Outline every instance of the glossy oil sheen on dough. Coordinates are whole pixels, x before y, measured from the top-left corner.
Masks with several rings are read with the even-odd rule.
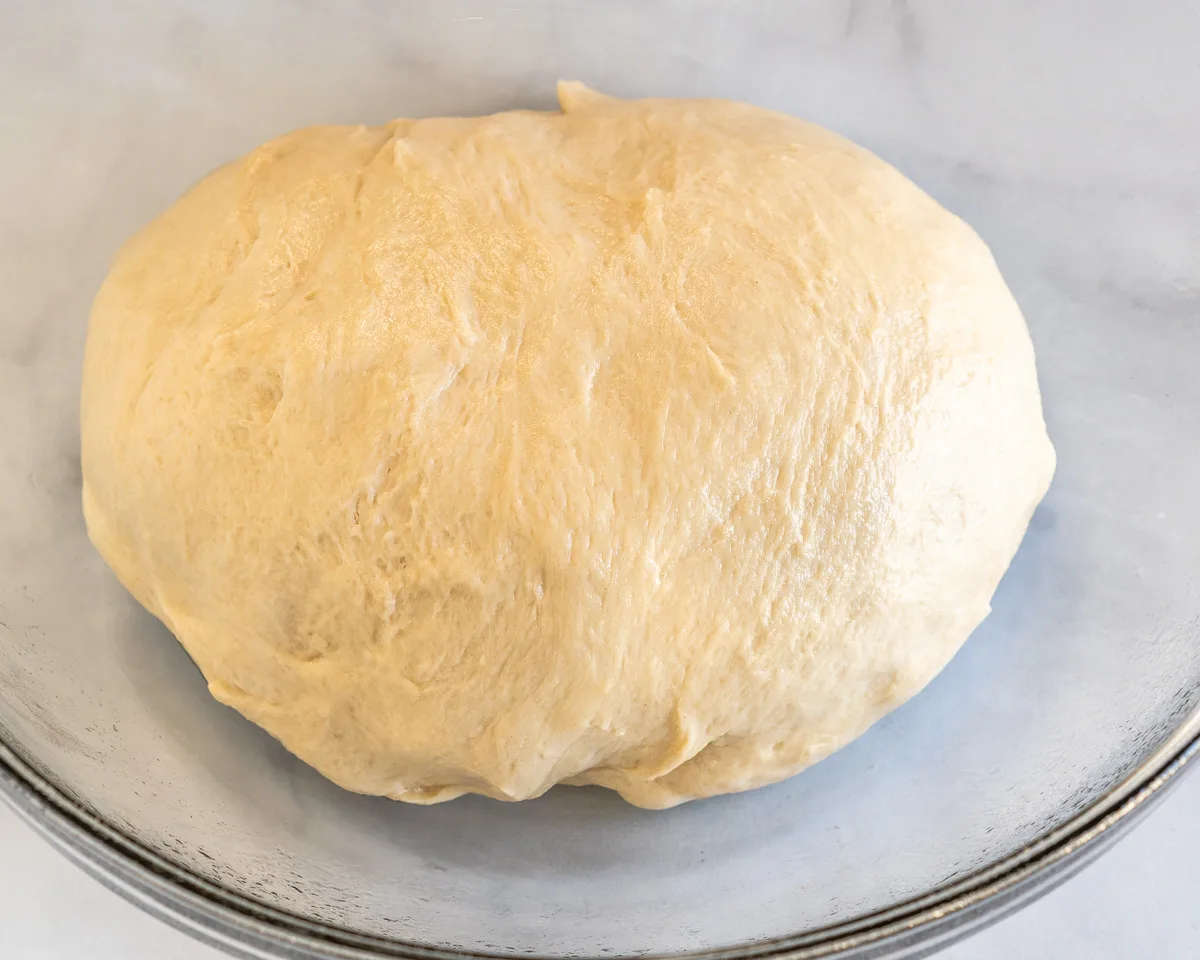
[[[347,788],[426,804],[472,791],[511,800],[536,796],[557,782],[602,784],[650,808],[787,778],[841,746],[930,681],[979,623],[1053,472],[1028,333],[987,249],[971,230],[881,160],[816,126],[754,107],[719,101],[617,100],[563,83],[561,111],[299,130],[212,174],[124,247],[94,304],[83,375],[84,510],[92,540],[127,587],[174,632],[207,677],[213,694],[277,736],[289,749]]]

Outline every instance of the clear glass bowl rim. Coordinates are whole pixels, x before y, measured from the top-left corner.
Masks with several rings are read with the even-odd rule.
[[[1200,764],[1200,710],[1196,710],[1133,772],[1090,806],[1025,846],[960,879],[881,911],[803,933],[703,950],[662,955],[663,960],[813,960],[834,955],[851,960],[924,956],[1000,919],[1070,877],[1134,825],[1191,768]],[[237,957],[300,960],[510,960],[515,954],[472,952],[370,936],[308,919],[262,903],[200,877],[114,828],[42,773],[0,732],[0,796],[62,853],[109,888],[161,920]],[[522,955],[530,960],[559,960]]]

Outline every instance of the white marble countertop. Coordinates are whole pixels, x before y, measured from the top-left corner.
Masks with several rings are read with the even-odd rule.
[[[946,960],[1006,960],[1017,957],[1077,957],[1092,960],[1191,960],[1200,950],[1200,785],[1200,776],[1190,776],[1135,831],[1084,872],[1015,915],[938,955]],[[6,807],[0,803],[0,956],[10,960],[142,960],[217,960],[222,955],[140,912],[76,868],[39,838]]]

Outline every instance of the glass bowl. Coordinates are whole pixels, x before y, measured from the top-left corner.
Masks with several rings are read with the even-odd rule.
[[[156,914],[242,956],[312,958],[672,955],[721,957],[914,956],[948,942],[1070,874],[1146,809],[1197,753],[1200,730],[1200,374],[1200,184],[1200,19],[1187,4],[1064,2],[978,4],[831,2],[375,3],[85,2],[5,5],[0,15],[0,118],[7,133],[0,163],[0,779],[5,795],[71,857]],[[118,244],[207,171],[272,136],[305,124],[550,106],[558,77],[577,78],[614,95],[716,95],[758,103],[824,123],[875,150],[972,223],[989,243],[1030,321],[1060,469],[984,625],[927,691],[831,759],[778,786],[650,813],[599,790],[558,788],[540,800],[511,806],[474,797],[427,809],[343,793],[207,694],[202,678],[172,637],[124,593],[87,542],[79,510],[78,380],[88,305]]]

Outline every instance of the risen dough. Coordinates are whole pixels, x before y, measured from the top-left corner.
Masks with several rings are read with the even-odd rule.
[[[536,796],[557,782],[608,786],[651,808],[777,781],[829,754],[928,683],[980,621],[1053,471],[1026,326],[982,241],[887,164],[821,128],[758,108],[716,101],[619,101],[564,83],[562,111],[307,129],[276,140],[212,174],[125,246],[94,304],[83,382],[84,505],[91,538],[126,586],[173,631],[207,676],[211,690],[343,787],[427,804],[472,791],[510,800]]]

